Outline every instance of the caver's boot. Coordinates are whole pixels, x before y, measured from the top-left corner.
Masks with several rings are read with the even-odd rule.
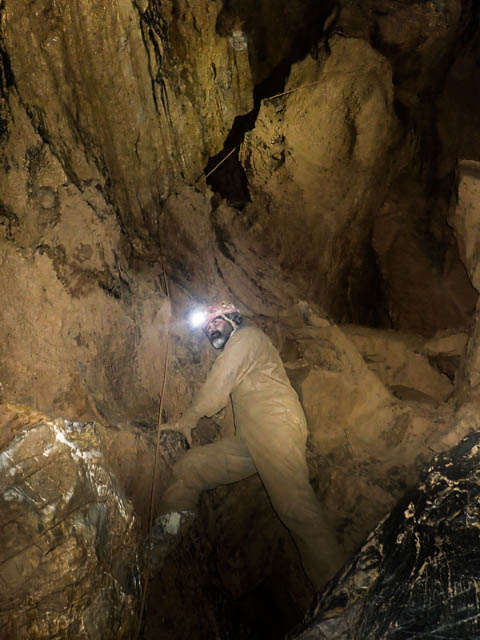
[[[146,542],[145,554],[151,553],[150,570],[150,577],[155,576],[161,569],[167,556],[180,541],[188,530],[196,517],[196,513],[191,510],[181,510],[160,515],[155,519],[149,536]]]

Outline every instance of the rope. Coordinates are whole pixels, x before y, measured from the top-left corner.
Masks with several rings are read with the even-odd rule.
[[[284,92],[273,95],[262,99],[262,101],[265,101],[272,100],[279,97],[292,93],[304,88],[308,87],[313,86],[322,82],[323,82],[323,79],[311,83],[305,84]]]
[[[230,151],[218,164],[213,167],[209,173],[200,175],[196,182],[199,182],[203,177],[205,180],[215,171],[232,155],[234,151],[240,147],[240,144],[231,149]]]
[[[148,534],[149,536],[153,523],[153,506],[156,489],[157,477],[158,460],[160,448],[160,436],[162,421],[164,400],[168,369],[170,321],[167,326],[165,352],[163,378],[162,386],[160,396],[159,409],[157,425],[157,433],[155,454],[151,488],[149,505]],[[144,587],[139,615],[137,629],[134,638],[138,640],[141,629],[148,596],[148,589],[151,565],[151,548],[148,544],[146,563],[144,577]],[[168,281],[166,275],[164,261],[162,252],[161,251],[162,270],[166,296],[167,299],[170,303],[170,295]]]
[[[324,76],[334,75],[342,73],[346,75],[354,74],[363,69],[365,64],[350,71],[344,71],[338,70],[327,72],[323,72],[323,76],[320,80],[305,84],[283,92],[267,97],[261,99],[261,102],[275,99],[295,92],[299,90],[319,84],[324,81]],[[202,178],[206,179],[218,169],[241,145],[239,144],[229,151],[229,152],[221,161],[206,174],[202,173],[195,182],[196,185]]]

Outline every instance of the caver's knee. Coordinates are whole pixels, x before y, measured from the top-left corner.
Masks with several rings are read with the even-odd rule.
[[[182,455],[180,459],[175,463],[172,469],[172,474],[175,479],[181,478],[193,472],[200,466],[197,461],[198,457],[197,449],[190,449]]]

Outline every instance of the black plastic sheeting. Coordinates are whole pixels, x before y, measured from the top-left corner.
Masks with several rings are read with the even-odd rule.
[[[472,639],[480,638],[480,433],[471,433],[453,449],[436,457],[416,489],[408,493],[371,534],[350,563],[328,586],[308,620],[287,637],[299,640],[341,640]]]

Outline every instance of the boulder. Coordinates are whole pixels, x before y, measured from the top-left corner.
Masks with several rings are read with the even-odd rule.
[[[342,330],[355,345],[361,354],[369,368],[377,374],[380,379],[395,395],[405,396],[407,391],[411,392],[411,398],[416,392],[418,398],[423,398],[427,402],[430,398],[433,403],[446,401],[453,391],[453,385],[449,377],[430,364],[429,360],[422,352],[424,341],[422,337],[391,330],[381,330],[350,325],[342,326]],[[449,343],[446,338],[442,343],[440,338],[430,340],[429,354],[440,353],[446,350],[459,348],[459,342],[453,342],[457,334],[449,336]]]
[[[350,640],[354,638],[373,638],[380,640],[420,637],[429,638],[477,638],[480,633],[480,614],[478,606],[480,547],[480,532],[478,526],[480,494],[480,432],[472,432],[454,448],[438,456],[427,471],[418,487],[403,497],[390,514],[368,537],[358,552],[325,590],[306,625],[288,636],[297,640]]]
[[[341,317],[354,302],[367,306],[364,299],[352,300],[352,291],[356,292],[360,283],[368,280],[372,266],[368,247],[373,215],[382,204],[388,185],[392,159],[391,148],[400,128],[393,106],[394,97],[390,65],[386,59],[362,39],[335,37],[330,41],[330,56],[322,55],[315,59],[309,56],[292,67],[284,95],[263,101],[254,129],[246,134],[239,156],[247,176],[252,203],[249,207],[256,235],[266,237],[279,254],[282,263],[290,268],[302,270],[310,294],[331,313]]]
[[[55,638],[68,640],[126,640],[132,637],[135,628],[139,589],[137,522],[131,504],[125,497],[104,456],[98,430],[94,423],[78,423],[60,419],[53,420],[20,406],[0,405],[0,596],[0,635],[1,639],[18,640]]]
[[[469,337],[467,331],[439,331],[430,339],[425,342],[422,349],[423,353],[432,361],[435,363],[439,370],[443,372],[452,379],[456,379],[456,374],[462,361],[462,358],[466,352],[466,348]]]

